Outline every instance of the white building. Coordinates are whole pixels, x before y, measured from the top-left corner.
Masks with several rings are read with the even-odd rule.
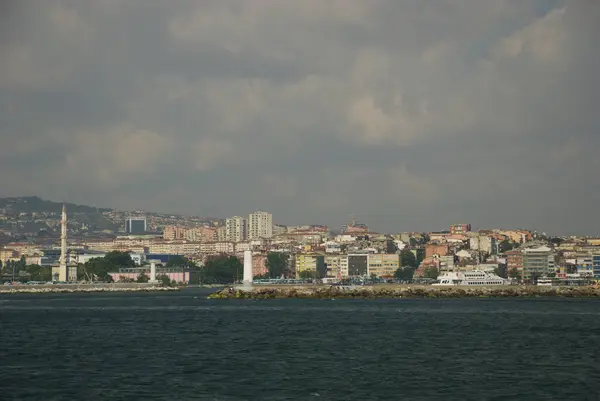
[[[265,212],[258,211],[249,215],[248,222],[248,228],[247,232],[248,234],[248,239],[269,238],[273,237],[273,231],[272,214]]]
[[[245,241],[247,237],[246,228],[246,220],[239,216],[236,216],[226,219],[225,229],[226,231],[226,240],[232,242],[238,242]]]
[[[544,276],[555,271],[555,255],[554,250],[546,246],[541,246],[537,247],[523,249],[523,278],[531,278],[535,276]]]

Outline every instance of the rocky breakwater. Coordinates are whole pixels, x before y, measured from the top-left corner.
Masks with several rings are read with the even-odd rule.
[[[115,287],[101,286],[93,287],[95,286],[77,287],[37,287],[29,286],[31,287],[0,288],[0,294],[7,294],[30,293],[40,294],[45,293],[86,293],[109,292],[146,292],[169,291],[179,291],[178,287],[147,286],[143,287]]]
[[[511,297],[515,298],[542,297],[600,298],[600,288],[588,287],[558,287],[524,286],[480,287],[441,287],[433,286],[369,287],[365,286],[353,287],[291,287],[287,288],[275,287],[258,287],[247,290],[232,288],[227,288],[209,295],[207,299],[274,299],[295,298],[318,299],[351,298],[367,299],[384,298],[460,298],[475,297],[480,298]]]

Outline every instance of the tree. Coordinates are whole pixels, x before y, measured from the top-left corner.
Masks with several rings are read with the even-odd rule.
[[[513,268],[509,270],[508,275],[510,278],[514,279],[521,280],[521,274],[517,268]]]
[[[316,272],[311,270],[303,270],[298,273],[299,278],[302,279],[312,279],[316,278]]]
[[[513,249],[517,246],[517,244],[507,239],[505,239],[498,244],[498,249],[500,253],[504,253]]]
[[[170,258],[167,263],[165,267],[176,267],[193,268],[198,266],[192,261],[180,255],[176,255],[176,256]]]
[[[172,283],[168,275],[164,274],[161,274],[156,277],[157,280],[160,281],[163,286],[170,286]]]
[[[415,269],[411,267],[401,267],[396,270],[394,274],[394,278],[398,280],[411,280],[413,277]]]
[[[111,263],[105,258],[93,258],[87,261],[84,265],[83,269],[86,275],[94,279],[102,281],[112,281],[111,276],[107,273],[118,271],[119,267],[116,266]]]
[[[271,252],[267,254],[266,264],[269,274],[270,278],[278,278],[282,276],[286,270],[289,258],[289,255],[284,253],[278,252]]]
[[[139,283],[148,283],[149,279],[149,277],[143,272],[137,276],[136,282]]]
[[[227,284],[238,281],[241,281],[243,272],[243,266],[240,260],[236,256],[219,255],[219,256],[209,259],[206,263],[200,270],[201,282],[208,284],[216,283],[223,284]]]
[[[51,267],[44,267],[36,264],[26,265],[25,270],[29,275],[32,281],[50,281],[52,278]]]
[[[508,274],[507,270],[507,266],[504,264],[500,264],[499,266],[494,269],[494,273],[500,277],[505,278],[507,278],[507,274]]]
[[[409,250],[405,249],[403,250],[402,250],[400,255],[401,261],[401,266],[404,267],[406,266],[416,268],[417,266],[417,260],[413,252]]]
[[[120,277],[118,281],[120,283],[133,283],[137,280],[133,280],[135,279],[129,277],[123,276],[124,277]]]
[[[429,268],[425,268],[423,275],[424,278],[434,279],[438,279],[437,278],[439,274],[439,270],[437,268],[433,267],[427,267]]]
[[[135,263],[128,252],[112,251],[106,254],[103,259],[109,264],[114,266],[118,268],[135,267]]]

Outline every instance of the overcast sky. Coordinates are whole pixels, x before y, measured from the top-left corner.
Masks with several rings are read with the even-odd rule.
[[[326,224],[336,229],[353,214],[377,231],[437,230],[452,223],[469,222],[476,228],[509,227],[531,228],[555,234],[599,234],[600,227],[600,2],[595,0],[328,0],[91,0],[87,1],[9,0],[0,4],[0,196],[38,195],[44,198],[117,208],[226,217],[261,210],[271,211],[280,224]]]

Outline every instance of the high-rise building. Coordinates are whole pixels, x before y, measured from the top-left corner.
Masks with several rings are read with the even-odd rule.
[[[273,234],[272,214],[265,212],[258,211],[249,215],[247,226],[248,239],[272,238]]]
[[[544,276],[555,271],[555,253],[551,248],[544,246],[534,248],[527,248],[523,250],[523,279],[529,279]]]
[[[132,234],[144,234],[147,230],[147,225],[146,218],[131,217],[126,220],[126,232]]]
[[[227,219],[226,220],[225,228],[226,232],[226,237],[227,241],[237,242],[241,242],[246,240],[247,236],[246,229],[246,220],[239,216],[235,216]]]

